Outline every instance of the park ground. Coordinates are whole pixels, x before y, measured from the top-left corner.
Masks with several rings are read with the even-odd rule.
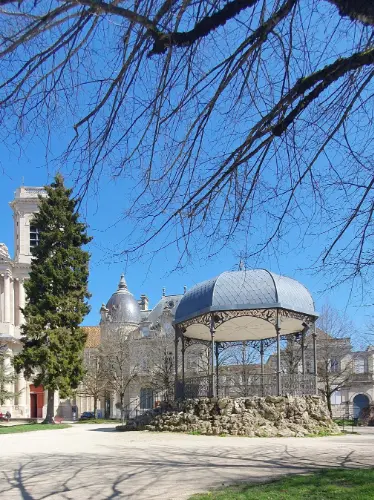
[[[200,436],[181,434],[139,432],[117,433],[112,425],[74,425],[69,428],[0,436],[0,498],[33,500],[50,499],[106,499],[121,498],[141,500],[146,499],[181,500],[189,498],[192,494],[244,481],[263,482],[289,474],[300,474],[334,468],[355,468],[374,467],[374,431],[370,429],[360,429],[360,434],[314,438],[256,438]]]

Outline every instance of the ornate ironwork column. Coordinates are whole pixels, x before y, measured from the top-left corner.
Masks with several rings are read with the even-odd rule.
[[[211,341],[211,386],[210,397],[214,397],[214,396],[216,392],[215,388],[216,386],[214,365],[215,349],[215,327],[214,318],[212,314],[211,317],[210,327]]]
[[[183,334],[181,338],[182,344],[182,350],[181,348],[182,354],[182,396],[184,400],[185,398],[185,339]]]
[[[175,390],[174,388],[175,399],[178,399],[179,386],[178,382],[178,346],[179,340],[180,330],[178,326],[176,326],[175,329],[175,362],[174,360],[175,368]]]
[[[304,329],[301,333],[301,353],[302,371],[303,378],[304,380],[305,372],[305,340],[306,330],[304,327]]]
[[[314,367],[315,387],[315,394],[318,394],[318,378],[317,359],[317,355],[316,328],[316,324],[314,321],[313,326],[313,359]]]
[[[218,399],[219,395],[219,344],[217,341],[215,344],[215,351],[216,361],[215,359],[216,367],[216,396]]]
[[[277,395],[281,397],[282,391],[281,370],[281,355],[280,336],[281,338],[280,331],[280,324],[279,311],[277,308],[276,324],[277,346]]]
[[[261,366],[261,395],[264,396],[264,347],[263,340],[261,340],[260,343],[260,360]]]

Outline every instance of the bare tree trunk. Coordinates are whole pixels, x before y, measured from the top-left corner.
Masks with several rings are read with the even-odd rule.
[[[124,419],[125,421],[124,414],[124,398],[125,397],[121,396],[121,424],[124,425]]]
[[[329,411],[331,419],[333,415],[332,414],[331,398],[331,394],[330,393],[326,393],[326,400],[328,411],[329,409]]]
[[[94,396],[94,416],[96,419],[97,411],[97,398],[98,397]]]
[[[54,390],[48,389],[47,411],[47,412],[46,416],[43,422],[43,424],[54,424]]]

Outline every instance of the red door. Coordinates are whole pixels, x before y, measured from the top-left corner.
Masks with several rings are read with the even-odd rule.
[[[34,387],[36,386],[30,384],[30,414],[31,418],[42,418],[43,414],[44,396],[44,390],[43,386]]]
[[[34,394],[30,393],[30,417],[33,418],[37,418],[37,394]]]

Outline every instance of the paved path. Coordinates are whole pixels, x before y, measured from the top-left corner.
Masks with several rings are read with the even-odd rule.
[[[216,437],[144,432],[115,433],[112,426],[76,425],[66,430],[39,431],[26,434],[0,435],[0,498],[32,500],[51,499],[91,499],[95,500],[121,498],[140,500],[146,499],[179,500],[186,499],[193,493],[222,485],[244,480],[263,481],[282,474],[312,471],[328,467],[351,467],[374,466],[374,434],[354,435],[323,438],[258,438]]]

